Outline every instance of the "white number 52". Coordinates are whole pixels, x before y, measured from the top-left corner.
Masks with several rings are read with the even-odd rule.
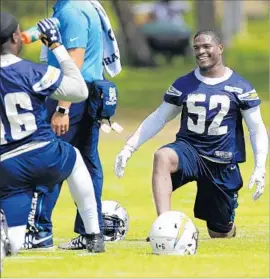
[[[224,95],[211,95],[209,102],[209,110],[212,110],[218,107],[220,103],[221,107],[217,114],[216,114],[208,128],[207,133],[209,135],[223,135],[227,133],[228,127],[227,125],[221,126],[221,124],[223,119],[227,114],[229,110],[230,106],[230,100],[228,96]],[[197,114],[197,124],[188,116],[187,126],[189,130],[194,132],[198,134],[203,134],[205,131],[206,122],[207,108],[203,106],[196,105],[196,102],[205,102],[206,98],[206,94],[189,94],[186,103],[187,105],[188,113]]]

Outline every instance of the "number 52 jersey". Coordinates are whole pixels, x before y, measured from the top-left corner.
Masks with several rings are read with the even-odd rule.
[[[9,54],[1,56],[0,81],[0,155],[25,145],[31,142],[36,142],[51,141],[55,136],[49,124],[46,120],[47,112],[44,106],[45,99],[53,93],[59,86],[62,80],[63,76],[62,72],[57,68],[50,66],[33,63],[19,58],[13,55]]]
[[[200,75],[199,68],[179,78],[170,86],[164,96],[164,101],[182,107],[180,129],[176,136],[177,140],[184,140],[193,146],[198,152],[202,156],[214,161],[223,163],[232,162],[236,163],[245,161],[245,145],[243,128],[241,110],[246,110],[259,105],[261,101],[252,85],[242,77],[228,68],[226,68],[226,74],[220,78],[207,78]]]

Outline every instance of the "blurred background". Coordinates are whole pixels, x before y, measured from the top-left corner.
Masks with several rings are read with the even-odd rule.
[[[226,64],[252,82],[263,100],[269,100],[269,2],[261,0],[231,1],[208,0],[188,1],[167,0],[145,1],[105,0],[101,1],[109,16],[120,47],[123,70],[121,74],[114,79],[119,88],[119,104],[117,116],[123,118],[141,118],[160,104],[164,92],[167,88],[177,77],[190,71],[196,66],[192,56],[192,38],[195,32],[200,29],[215,29],[221,34],[226,47],[224,58]],[[38,20],[52,15],[52,6],[55,0],[1,0],[1,10],[9,11],[16,16],[21,25],[21,29],[24,30],[35,25]],[[36,42],[23,48],[22,57],[33,60],[38,62],[41,43]]]

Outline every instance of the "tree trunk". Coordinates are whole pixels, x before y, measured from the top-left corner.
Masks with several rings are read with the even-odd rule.
[[[127,57],[128,56],[132,65],[140,67],[141,66],[155,66],[155,64],[151,51],[145,38],[143,34],[137,30],[136,26],[132,20],[132,13],[130,10],[129,3],[125,0],[112,0],[113,4],[115,10],[120,23],[120,25],[124,39],[124,42],[127,53]]]
[[[218,31],[217,29],[215,15],[215,9],[214,0],[197,0],[196,3],[197,24],[197,29],[200,30],[209,30]]]
[[[238,0],[236,1],[225,1],[224,4],[224,11],[222,25],[222,30],[223,42],[225,46],[230,46],[231,42],[235,35],[239,33],[244,33],[245,31],[245,24],[246,22],[244,8],[244,1]]]

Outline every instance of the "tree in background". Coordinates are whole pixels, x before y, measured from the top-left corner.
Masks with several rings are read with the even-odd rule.
[[[211,29],[217,31],[216,19],[215,14],[215,5],[214,0],[197,0],[195,5],[197,22],[197,29],[204,30]]]
[[[150,67],[155,66],[155,64],[153,56],[145,38],[143,34],[137,30],[137,28],[132,19],[133,17],[128,1],[122,0],[112,0],[113,6],[115,10],[117,16],[119,20],[121,32],[124,39],[125,48],[127,53],[128,53],[128,57],[132,66],[136,66],[140,67],[145,66]]]

